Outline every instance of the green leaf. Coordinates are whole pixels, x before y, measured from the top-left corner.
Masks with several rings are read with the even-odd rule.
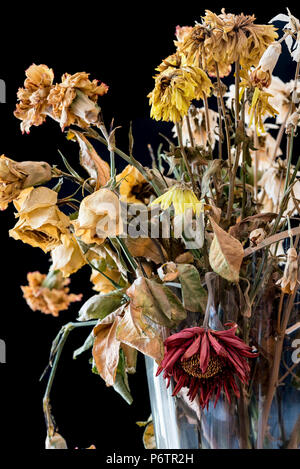
[[[91,319],[102,319],[114,311],[122,305],[126,300],[124,296],[125,290],[120,288],[119,290],[115,290],[104,295],[98,294],[93,296],[87,300],[79,310],[79,315],[77,319],[79,321],[87,321]]]
[[[94,342],[94,339],[93,330],[88,336],[85,341],[83,345],[74,351],[73,355],[73,359],[76,359],[79,355],[88,350],[92,347]]]
[[[179,277],[181,285],[182,295],[184,307],[190,311],[195,312],[204,312],[206,307],[207,299],[207,291],[202,287],[199,273],[195,266],[188,264],[178,264],[177,269],[179,272]]]
[[[71,166],[68,162],[67,160],[61,152],[59,149],[58,151],[66,167],[71,175],[75,178],[81,181],[83,181],[83,180],[79,175]]]

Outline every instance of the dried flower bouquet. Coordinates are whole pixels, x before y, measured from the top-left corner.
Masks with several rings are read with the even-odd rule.
[[[35,272],[27,274],[29,285],[21,287],[30,309],[56,316],[72,302],[81,300],[81,295],[70,294],[67,286],[70,276],[86,265],[91,269],[91,280],[97,293],[79,308],[78,322],[66,324],[53,342],[48,369],[49,378],[43,403],[47,426],[47,448],[66,448],[66,442],[59,434],[51,414],[50,393],[62,348],[71,330],[78,327],[88,327],[87,340],[74,356],[92,349],[93,371],[131,403],[128,375],[135,372],[138,352],[153,358],[175,397],[185,388],[190,400],[198,403],[203,412],[216,405],[221,396],[234,404],[240,417],[239,448],[263,448],[273,437],[268,423],[272,405],[279,388],[291,384],[300,392],[299,353],[293,354],[292,339],[299,337],[300,319],[296,305],[299,283],[299,248],[300,158],[293,160],[293,144],[300,120],[300,22],[289,12],[277,16],[267,25],[257,24],[254,16],[229,14],[224,10],[218,15],[206,9],[205,15],[193,26],[176,27],[175,53],[163,60],[156,70],[154,90],[149,94],[152,118],[173,123],[174,139],[163,138],[169,149],[159,148],[156,156],[151,148],[152,168],[145,167],[133,155],[133,137],[130,129],[128,154],[119,149],[116,142],[116,127],[106,128],[100,105],[102,96],[108,92],[108,85],[89,79],[88,73],[64,74],[60,83],[55,83],[53,70],[44,65],[33,65],[28,68],[23,88],[19,89],[15,116],[21,120],[21,131],[28,133],[31,127],[41,125],[48,117],[57,121],[68,139],[79,143],[81,165],[87,173],[80,174],[72,168],[72,158],[62,156],[64,171],[46,162],[17,162],[2,155],[0,161],[0,206],[3,211],[12,201],[16,210],[17,223],[9,232],[12,237],[50,254],[52,262],[48,275]],[[284,47],[284,41],[291,56],[291,66],[295,63],[295,78],[287,84],[272,74]],[[284,421],[278,438],[280,447],[298,448],[300,443],[300,409],[298,405],[289,438],[285,438]],[[107,147],[110,156],[109,163],[99,156],[92,144],[93,139]],[[146,422],[145,446],[154,447],[152,420]],[[73,181],[74,192],[60,199],[60,192],[65,180]],[[254,423],[250,424],[251,407],[257,398],[260,411]],[[126,160],[127,167],[117,175],[115,157]],[[273,20],[283,23],[282,35],[272,24]],[[234,81],[228,88],[223,81],[232,76]],[[281,148],[286,138],[286,152]]]

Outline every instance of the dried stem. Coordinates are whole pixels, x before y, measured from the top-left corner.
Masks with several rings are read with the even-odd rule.
[[[178,138],[178,140],[181,152],[185,165],[187,171],[191,182],[192,184],[193,190],[197,196],[198,191],[197,188],[191,169],[185,150],[183,143],[182,136],[182,124],[180,123],[176,123],[176,130]]]
[[[221,83],[219,73],[219,68],[217,62],[215,62],[217,78],[218,87],[220,96],[220,102],[223,115],[225,130],[227,147],[228,163],[230,170],[232,165],[231,156],[231,150],[230,135],[225,106],[223,96]],[[220,125],[221,127],[221,123],[220,121]]]
[[[50,438],[54,435],[56,429],[55,426],[54,420],[51,413],[50,396],[51,391],[56,373],[59,360],[65,343],[67,339],[70,332],[74,329],[78,327],[82,327],[93,326],[97,324],[97,321],[87,321],[89,322],[77,323],[69,323],[63,326],[61,330],[62,335],[58,344],[56,348],[56,352],[54,361],[51,367],[51,372],[48,381],[46,389],[43,400],[43,407],[47,428],[47,433]]]
[[[193,136],[191,126],[189,115],[188,113],[185,118],[186,120],[189,136],[190,142],[192,148],[195,148],[195,145]]]

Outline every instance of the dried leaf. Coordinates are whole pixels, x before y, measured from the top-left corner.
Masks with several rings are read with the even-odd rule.
[[[47,434],[45,445],[45,449],[68,449],[66,441],[59,433],[55,432],[53,436],[51,437],[48,435]]]
[[[80,147],[80,163],[88,173],[96,182],[96,190],[101,187],[106,185],[110,178],[110,168],[107,162],[104,161],[97,153],[94,148],[84,135],[83,133],[73,130],[71,131],[76,137]]]
[[[190,250],[179,255],[175,258],[175,262],[178,264],[183,264],[192,263],[194,262],[194,258]]]
[[[163,282],[172,282],[178,277],[179,273],[176,264],[173,262],[168,262],[164,264],[157,270],[157,272],[160,278]]]
[[[238,223],[230,227],[229,234],[235,238],[240,239],[248,238],[249,234],[254,230],[263,227],[269,223],[277,217],[277,214],[273,213],[262,213],[251,216],[245,218]]]
[[[145,238],[141,237],[135,238],[126,237],[124,240],[127,247],[132,255],[136,257],[144,257],[151,260],[157,264],[165,262],[167,256],[164,249],[161,245],[158,240],[156,240],[149,238]]]
[[[222,277],[233,282],[238,282],[239,278],[239,273],[244,254],[243,247],[241,243],[235,238],[226,232],[216,224],[212,217],[209,217],[214,233],[214,237],[209,252],[209,261],[213,270]]]
[[[156,449],[156,443],[154,430],[154,426],[153,422],[149,422],[146,427],[143,435],[143,439],[144,447],[147,449]]]
[[[107,386],[113,386],[115,382],[120,352],[120,342],[115,335],[122,316],[124,308],[123,306],[109,315],[96,325],[93,331],[95,336],[93,348],[93,357],[99,374],[104,380]]]
[[[137,350],[128,345],[122,342],[121,347],[124,353],[125,363],[125,371],[130,374],[131,374],[135,373],[136,369],[137,355]]]
[[[79,315],[77,319],[79,321],[87,321],[93,319],[102,319],[117,309],[124,301],[124,295],[125,291],[122,289],[118,289],[120,290],[115,290],[104,295],[98,294],[93,296],[87,300],[79,310]]]
[[[210,190],[210,189],[209,185],[211,176],[215,174],[221,167],[222,163],[223,163],[222,160],[216,159],[209,162],[208,166],[203,175],[201,183],[201,198],[203,198]]]
[[[140,311],[140,315],[148,318],[158,325],[173,328],[186,318],[186,312],[182,304],[178,298],[167,286],[157,283],[156,281],[140,277],[135,281],[127,291],[127,294],[130,298],[132,307]]]
[[[150,321],[142,315],[141,309],[135,308],[132,304],[125,309],[125,313],[118,327],[116,334],[117,337],[121,342],[126,344],[153,358],[158,362],[162,361],[164,348],[163,345],[163,341],[157,328],[154,324],[150,325]]]
[[[184,307],[190,311],[195,312],[201,312],[205,311],[207,299],[207,294],[206,290],[202,287],[199,273],[195,266],[188,264],[182,264],[177,266],[181,287],[183,301]]]

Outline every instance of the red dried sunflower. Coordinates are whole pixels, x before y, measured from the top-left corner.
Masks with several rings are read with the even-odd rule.
[[[218,331],[202,327],[187,328],[168,337],[165,341],[165,354],[157,372],[157,376],[164,370],[163,376],[167,381],[168,388],[172,376],[176,384],[173,392],[173,396],[177,395],[181,388],[185,387],[189,388],[188,396],[192,402],[198,393],[200,405],[204,408],[209,406],[209,402],[215,395],[215,407],[223,389],[229,403],[231,402],[230,391],[231,389],[237,398],[241,396],[239,391],[236,379],[245,384],[249,381],[250,368],[247,359],[258,356],[246,343],[235,335],[237,328],[236,324],[229,329]]]

